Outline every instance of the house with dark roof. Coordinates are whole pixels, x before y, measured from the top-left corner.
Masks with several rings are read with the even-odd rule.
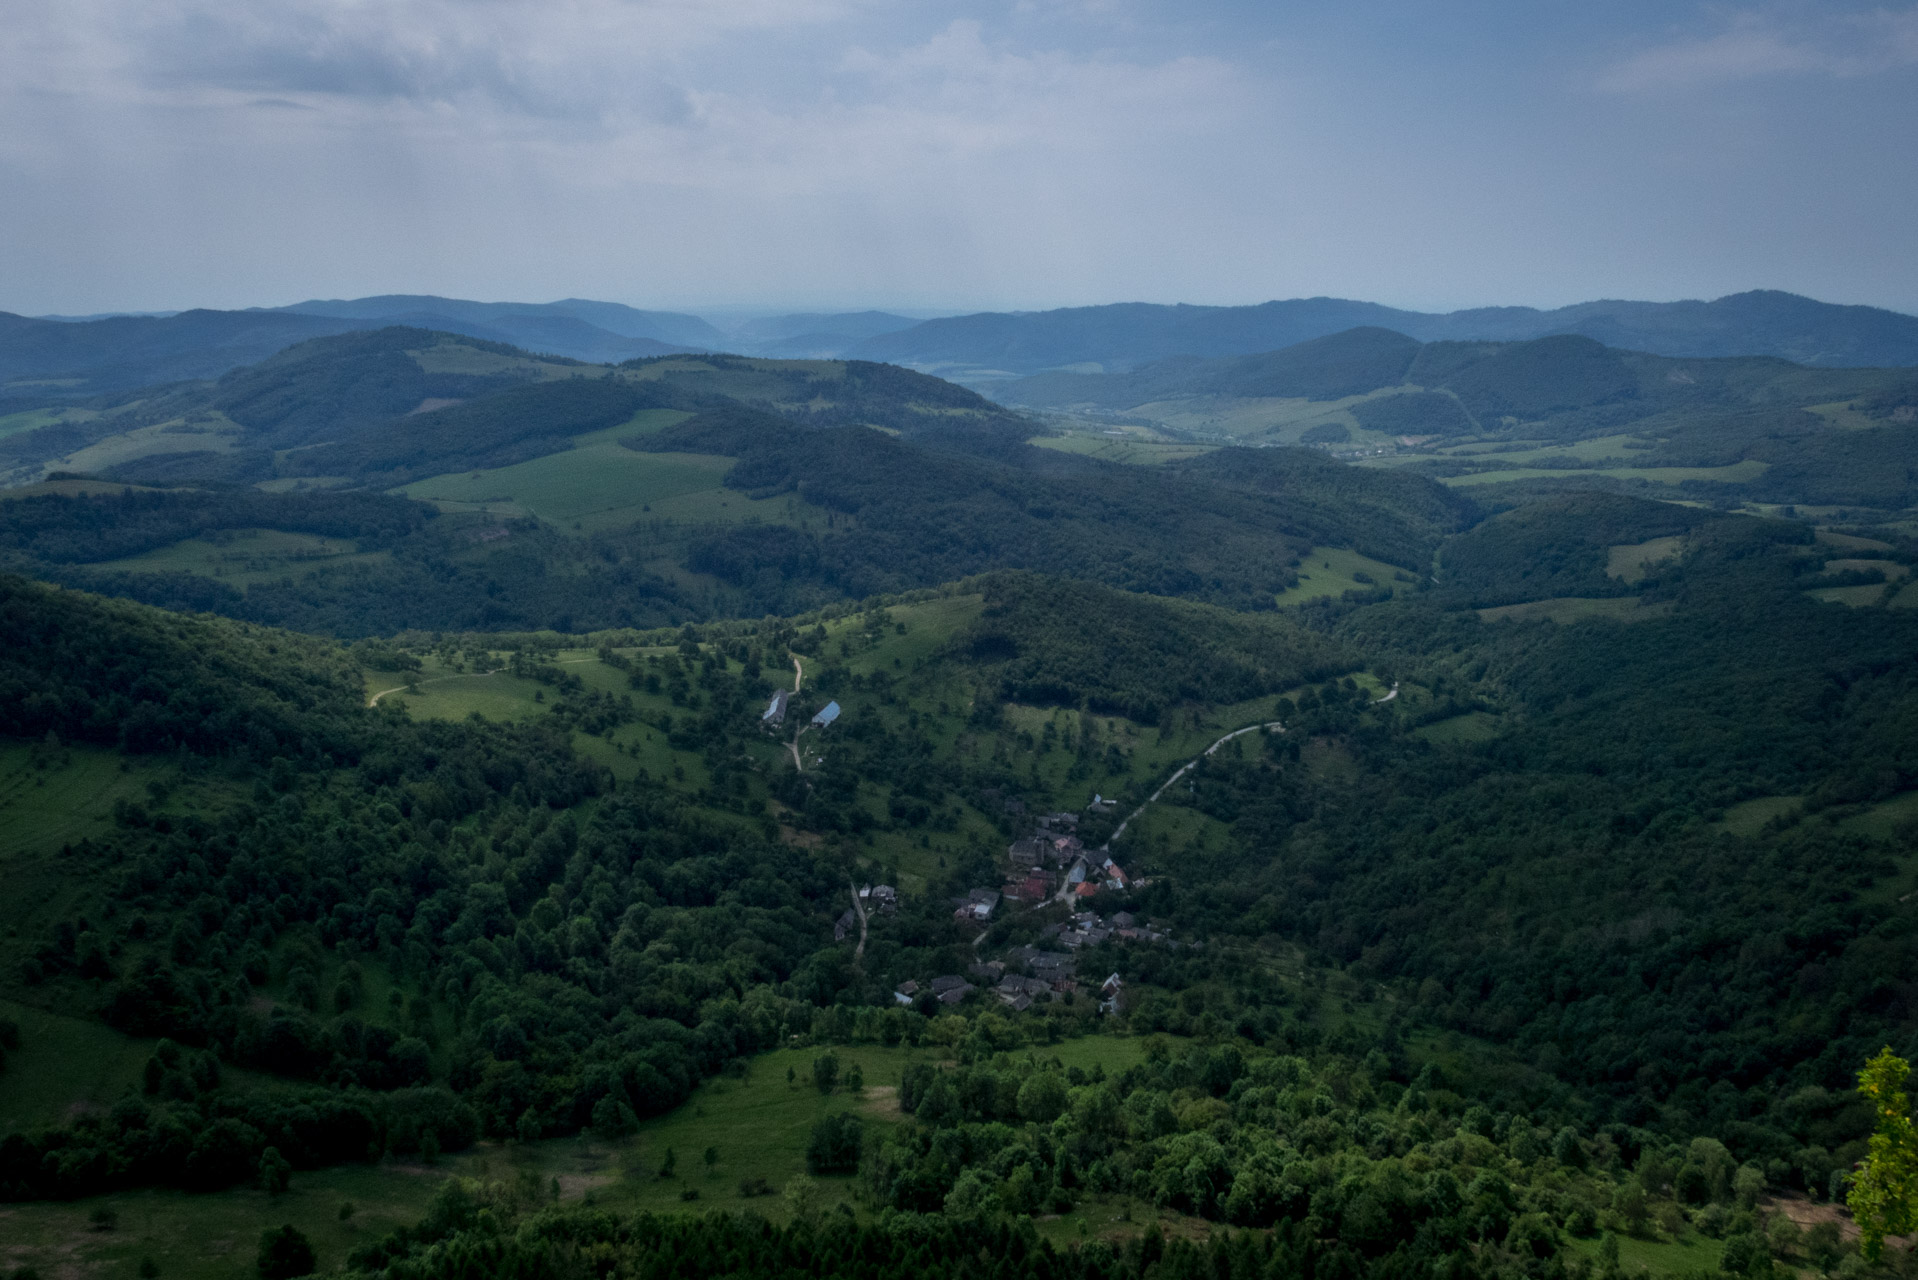
[[[766,710],[762,715],[762,723],[768,727],[777,726],[783,722],[791,694],[782,688],[773,694]]]

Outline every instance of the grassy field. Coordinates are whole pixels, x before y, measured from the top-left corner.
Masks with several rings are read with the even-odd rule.
[[[630,1138],[608,1141],[588,1136],[525,1144],[484,1144],[429,1166],[391,1161],[294,1174],[290,1191],[275,1199],[249,1187],[202,1195],[165,1191],[128,1192],[71,1202],[0,1205],[0,1271],[32,1266],[44,1276],[133,1276],[140,1259],[151,1257],[167,1280],[251,1280],[257,1237],[267,1227],[290,1223],[309,1235],[319,1256],[319,1273],[338,1270],[350,1249],[421,1217],[439,1186],[455,1175],[537,1188],[540,1198],[601,1205],[618,1212],[750,1210],[777,1221],[789,1216],[780,1190],[805,1171],[804,1150],[814,1123],[832,1113],[856,1110],[875,1128],[899,1122],[896,1085],[907,1062],[938,1059],[940,1049],[870,1046],[833,1048],[844,1070],[857,1062],[866,1081],[862,1095],[821,1094],[811,1084],[811,1062],[826,1049],[785,1049],[753,1058],[745,1077],[709,1079],[680,1109],[642,1124]],[[1051,1239],[1070,1240],[1114,1230],[1138,1232],[1157,1216],[1145,1206],[1095,1201],[1041,1225]],[[1089,1037],[1031,1051],[1073,1066],[1118,1072],[1142,1059],[1142,1042],[1134,1038]],[[845,1204],[863,1217],[870,1211],[854,1200],[851,1176],[816,1177],[819,1209]],[[741,1181],[762,1179],[776,1194],[742,1197]],[[112,1230],[98,1230],[89,1219],[102,1208],[118,1218]],[[674,1176],[658,1176],[669,1149],[674,1155]],[[355,1212],[343,1219],[340,1206],[351,1203]]]
[[[487,375],[503,373],[526,374],[549,379],[579,376],[592,377],[606,376],[607,371],[602,367],[559,364],[541,360],[534,356],[512,356],[479,349],[456,338],[431,347],[407,352],[428,373]]]
[[[1720,829],[1736,835],[1749,837],[1757,835],[1771,819],[1790,813],[1798,808],[1801,798],[1795,795],[1758,797],[1729,806],[1716,826]]]
[[[1438,452],[1451,457],[1472,459],[1500,466],[1527,466],[1545,458],[1570,458],[1585,463],[1616,460],[1630,463],[1633,451],[1627,445],[1641,438],[1629,433],[1585,439],[1572,444],[1539,443],[1536,447],[1513,450],[1504,445],[1495,446],[1473,443],[1441,448]]]
[[[1485,741],[1497,737],[1502,725],[1501,717],[1485,712],[1473,711],[1434,722],[1414,730],[1415,735],[1431,743],[1444,744]]]
[[[1566,624],[1593,618],[1608,618],[1626,622],[1648,620],[1669,611],[1670,604],[1645,605],[1638,597],[1620,597],[1596,598],[1563,597],[1476,610],[1483,621],[1526,621],[1540,619]]]
[[[631,524],[651,513],[653,502],[697,492],[716,490],[735,460],[714,455],[641,453],[604,440],[503,468],[431,477],[396,491],[412,498],[486,507],[507,514],[529,513],[565,528],[596,529]],[[743,506],[744,495],[730,495]]]
[[[1817,542],[1848,551],[1870,551],[1887,552],[1893,550],[1892,545],[1880,540],[1839,533],[1828,529],[1818,529],[1815,535]]]
[[[241,529],[208,537],[190,539],[134,556],[98,564],[98,568],[140,572],[182,572],[200,574],[240,587],[290,576],[315,567],[377,563],[390,559],[389,552],[359,552],[355,541],[270,529]]]
[[[1681,1240],[1660,1239],[1649,1240],[1623,1235],[1618,1237],[1620,1270],[1626,1276],[1642,1271],[1659,1276],[1701,1271],[1716,1273],[1724,1250],[1723,1242],[1689,1231]],[[1596,1263],[1601,1242],[1599,1238],[1578,1239],[1567,1237],[1567,1245],[1574,1252]]]
[[[141,1071],[156,1042],[126,1036],[94,1021],[67,1016],[0,998],[0,1016],[14,1020],[21,1028],[21,1048],[9,1054],[0,1082],[0,1134],[62,1123],[80,1110],[104,1109],[129,1089],[138,1089]]]
[[[1891,839],[1900,827],[1918,820],[1918,792],[1908,792],[1874,804],[1865,810],[1841,820],[1838,824],[1840,830],[1879,839]]]
[[[1396,394],[1407,388],[1388,388],[1362,395],[1327,401],[1286,398],[1201,396],[1143,404],[1126,411],[1128,415],[1161,424],[1169,430],[1264,444],[1298,444],[1305,433],[1320,425],[1343,425],[1349,435],[1348,448],[1383,446],[1393,443],[1395,436],[1363,428],[1350,411],[1352,405],[1380,396]]]
[[[115,751],[96,747],[70,746],[50,751],[43,747],[15,742],[0,745],[0,868],[16,856],[57,850],[60,846],[110,829],[112,808],[118,800],[136,801],[155,809],[147,784],[159,781],[177,786],[178,778],[158,761],[124,759]],[[207,803],[203,794],[196,792],[195,804]],[[180,808],[178,801],[160,811]]]
[[[1884,584],[1866,584],[1854,586],[1814,589],[1805,593],[1820,602],[1840,604],[1855,608],[1868,607],[1878,604],[1885,598],[1886,589]]]
[[[94,473],[144,457],[170,453],[207,452],[231,452],[245,429],[220,414],[208,413],[197,416],[194,422],[177,419],[116,434],[45,465],[47,471],[72,471]]]
[[[1638,544],[1613,545],[1608,552],[1607,575],[1628,583],[1640,582],[1657,565],[1677,558],[1683,549],[1684,539],[1682,535],[1657,538]]]
[[[43,408],[8,414],[0,414],[0,438],[63,423],[82,423],[92,421],[101,416],[98,411],[78,408]]]
[[[1620,467],[1584,470],[1572,470],[1519,467],[1482,471],[1464,475],[1441,477],[1443,483],[1457,488],[1542,478],[1561,478],[1597,475],[1618,479],[1641,479],[1650,483],[1676,485],[1688,480],[1712,481],[1722,483],[1747,483],[1760,477],[1770,465],[1761,461],[1748,460],[1722,467]]]
[[[225,782],[215,775],[185,780],[162,760],[122,760],[118,754],[98,747],[0,746],[0,925],[1,990],[18,981],[18,961],[53,921],[89,907],[94,890],[62,865],[62,847],[110,831],[116,802],[136,802],[154,812],[217,811],[225,802]],[[13,992],[36,1003],[34,1007],[0,998],[0,1013],[22,1024],[22,1046],[0,1076],[0,1130],[60,1119],[73,1109],[109,1103],[134,1076],[150,1049],[100,1025],[54,1011],[65,997],[59,988]]]
[[[1280,606],[1290,606],[1321,598],[1340,596],[1350,590],[1371,590],[1381,586],[1388,588],[1396,595],[1410,589],[1407,571],[1349,550],[1333,548],[1314,548],[1303,556],[1299,570],[1299,584],[1275,597]],[[1371,583],[1360,580],[1359,573],[1371,578]]]
[[[1061,435],[1037,437],[1028,442],[1038,447],[1093,457],[1100,460],[1133,465],[1155,465],[1201,455],[1220,446],[1153,440],[1140,433],[1110,429],[1069,432]]]

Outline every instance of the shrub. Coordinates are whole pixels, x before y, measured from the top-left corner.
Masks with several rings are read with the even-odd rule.
[[[291,1224],[264,1231],[260,1238],[257,1259],[257,1269],[261,1280],[291,1280],[312,1274],[317,1266],[316,1256],[308,1238]]]
[[[813,1126],[806,1152],[807,1169],[813,1174],[848,1173],[857,1168],[863,1137],[863,1123],[857,1114],[842,1112],[822,1119]]]

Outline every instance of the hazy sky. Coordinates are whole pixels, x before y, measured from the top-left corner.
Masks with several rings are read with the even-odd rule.
[[[1238,303],[1326,293],[1433,310],[1496,303],[1554,305],[1601,296],[1672,299],[1767,287],[1918,312],[1918,4],[1402,0],[1378,3],[1038,0],[967,4],[845,0],[0,0],[0,309],[29,313],[258,305],[396,291],[529,301],[581,295],[651,306],[1030,308],[1124,300]]]

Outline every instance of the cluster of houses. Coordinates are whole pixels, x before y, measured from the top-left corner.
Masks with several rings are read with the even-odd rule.
[[[923,992],[930,992],[939,1003],[956,1006],[981,989],[990,991],[1004,1006],[1021,1013],[1036,1003],[1058,999],[1078,991],[1078,982],[1072,975],[1073,957],[1023,947],[1008,956],[1008,961],[977,962],[969,967],[970,978],[945,974],[924,984],[909,980],[895,988],[895,1001],[908,1006],[916,1004]],[[1124,982],[1115,971],[1098,987],[1100,1013],[1119,1013]],[[1023,975],[1008,964],[1028,969]]]
[[[875,912],[887,915],[895,913],[898,908],[898,894],[895,887],[883,884],[862,886],[857,890],[861,905],[869,915]],[[835,922],[835,941],[842,941],[857,929],[857,911],[849,906]]]
[[[896,987],[894,997],[901,1005],[915,1005],[927,991],[942,1004],[958,1005],[979,990],[989,992],[1014,1011],[1024,1011],[1036,1003],[1059,999],[1084,989],[1076,975],[1079,949],[1112,940],[1178,946],[1166,933],[1124,910],[1106,918],[1094,911],[1082,910],[1062,921],[1047,925],[1041,932],[1039,945],[1024,945],[1008,951],[1002,959],[972,963],[966,975],[943,975],[923,984],[911,980]],[[1120,1013],[1124,982],[1115,972],[1096,988],[1101,1013]]]
[[[1091,898],[1102,890],[1123,891],[1132,885],[1125,871],[1104,850],[1087,850],[1077,834],[1078,814],[1061,812],[1040,816],[1031,835],[1013,842],[1007,849],[1009,866],[1003,896],[1010,900],[1039,904],[1056,896],[1078,899]],[[1095,807],[1106,802],[1095,797]]]

